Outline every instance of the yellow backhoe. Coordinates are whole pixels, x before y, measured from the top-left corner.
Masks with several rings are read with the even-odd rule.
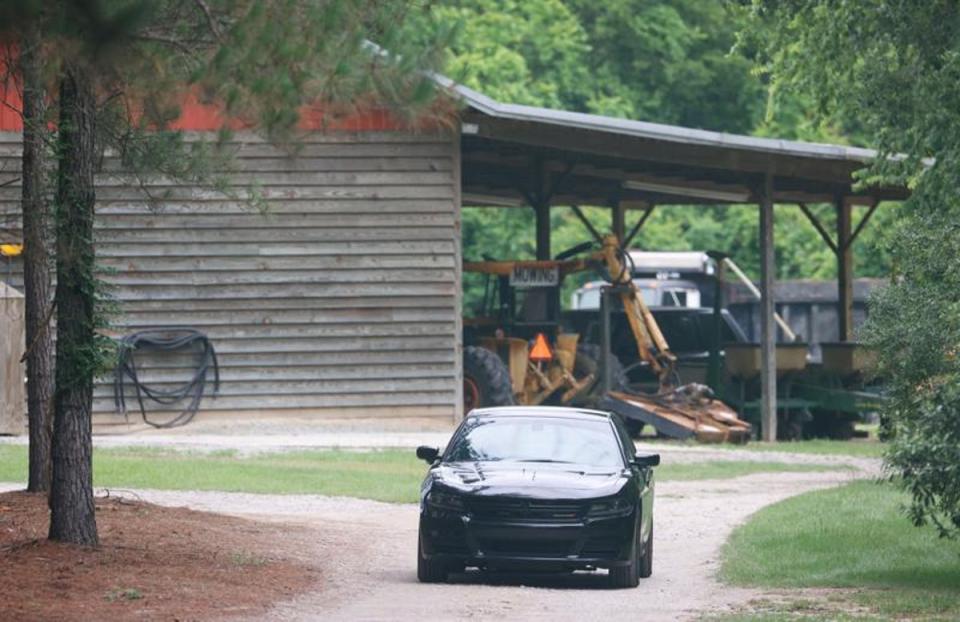
[[[481,317],[464,319],[464,403],[466,412],[475,407],[516,403],[527,405],[549,404],[597,407],[620,413],[629,422],[652,425],[660,432],[673,437],[692,437],[704,442],[747,442],[751,433],[750,424],[739,419],[734,411],[713,396],[709,387],[694,384],[680,385],[675,370],[676,358],[632,279],[629,258],[614,235],[606,235],[598,250],[588,243],[559,255],[557,260],[466,262],[463,271],[487,275],[482,306],[486,312]],[[581,335],[563,332],[560,320],[559,286],[567,275],[593,269],[603,275],[619,298],[642,361],[658,379],[658,389],[650,394],[627,390],[618,375],[621,370],[617,359],[594,344],[581,343]],[[600,379],[603,371],[614,378],[609,391]]]

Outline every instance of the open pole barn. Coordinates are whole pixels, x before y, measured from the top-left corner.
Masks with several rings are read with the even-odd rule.
[[[762,439],[776,439],[776,362],[773,288],[775,269],[773,247],[774,205],[804,210],[837,256],[841,341],[852,340],[852,244],[880,201],[905,199],[909,191],[900,187],[855,188],[853,174],[877,155],[868,149],[761,138],[502,103],[439,76],[436,81],[462,106],[450,129],[409,129],[377,109],[334,124],[309,124],[298,149],[286,152],[251,133],[238,132],[232,143],[238,165],[228,192],[153,180],[143,189],[124,177],[117,162],[107,157],[98,178],[97,253],[120,309],[112,330],[117,335],[157,326],[191,327],[207,333],[219,356],[221,390],[200,402],[201,415],[235,417],[280,414],[317,418],[462,417],[461,206],[533,209],[536,215],[537,258],[551,258],[549,210],[574,206],[608,206],[612,230],[624,240],[641,227],[653,210],[680,204],[756,204],[761,255]],[[0,214],[14,238],[19,204],[20,116],[0,108]],[[120,422],[109,377],[97,387],[94,421],[101,427]],[[211,110],[187,106],[179,127],[193,133],[214,132],[221,121]],[[169,361],[154,366],[143,360],[143,381],[181,383],[185,371]],[[833,203],[838,214],[836,232],[829,232],[806,208],[807,203]],[[255,210],[240,199],[252,183],[261,190],[264,210]],[[850,221],[853,205],[870,206],[860,223]],[[19,288],[21,269],[14,264],[10,279]],[[628,228],[628,211],[642,215]]]

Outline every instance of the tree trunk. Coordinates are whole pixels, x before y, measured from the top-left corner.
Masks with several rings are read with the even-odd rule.
[[[67,66],[61,79],[56,210],[57,254],[57,280],[56,293],[57,315],[56,382],[53,445],[53,477],[50,501],[51,511],[49,539],[92,546],[98,543],[92,483],[92,424],[91,417],[94,373],[97,359],[95,333],[95,290],[93,231],[95,195],[94,187],[95,143],[94,127],[96,102],[91,80],[80,67]]]
[[[24,32],[20,63],[23,87],[22,220],[24,243],[24,275],[26,318],[28,419],[29,427],[29,470],[27,490],[31,492],[48,492],[51,484],[51,447],[54,379],[53,372],[53,332],[49,310],[51,281],[50,274],[51,237],[49,205],[46,190],[46,149],[43,141],[46,133],[45,97],[39,61],[40,38],[36,25],[30,25]]]

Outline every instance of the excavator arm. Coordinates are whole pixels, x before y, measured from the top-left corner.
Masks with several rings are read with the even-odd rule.
[[[624,264],[624,254],[615,235],[604,236],[601,249],[596,256],[606,267],[607,272],[612,278],[612,284],[624,290],[620,295],[625,315],[635,339],[640,358],[649,364],[651,369],[659,379],[662,390],[668,388],[673,378],[676,359],[651,312],[644,302],[640,291],[633,282],[630,267]]]
[[[709,387],[696,384],[677,386],[675,369],[677,360],[650,310],[643,301],[641,293],[632,280],[631,266],[627,265],[628,257],[615,235],[608,235],[603,238],[600,250],[590,258],[603,264],[610,282],[621,290],[620,295],[625,315],[634,337],[639,355],[658,377],[660,386],[656,394],[650,395],[611,391],[602,401],[601,406],[618,413],[628,419],[650,424],[669,436],[683,438],[692,437],[702,442],[746,442],[752,432],[750,424],[739,419],[734,411],[714,397]]]

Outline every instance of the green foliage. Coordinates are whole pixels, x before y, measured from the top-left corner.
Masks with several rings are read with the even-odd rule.
[[[436,21],[452,29],[459,21],[460,29],[448,53],[446,71],[466,84],[500,100],[713,129],[810,140],[845,142],[848,132],[863,133],[859,124],[817,114],[811,96],[773,84],[775,97],[754,62],[763,41],[736,35],[750,18],[749,12],[735,4],[692,0],[619,0],[601,3],[584,0],[447,0],[436,6]],[[731,255],[753,278],[759,278],[758,216],[754,206],[716,207],[659,207],[636,239],[633,247],[648,250],[723,250]],[[534,257],[533,216],[530,210],[486,208],[463,210],[464,257],[468,258],[524,259]],[[815,230],[795,206],[779,206],[776,213],[777,278],[833,278],[836,273],[836,260]],[[894,219],[899,206],[883,205],[854,247],[857,276],[886,277],[890,266],[882,235]],[[555,253],[590,237],[587,231],[568,209],[553,209],[553,249]],[[483,294],[481,281],[469,275],[465,279],[466,307],[471,310]],[[611,229],[608,209],[586,208],[587,216],[600,232]],[[831,206],[812,206],[830,230],[836,220]],[[578,275],[567,280],[564,300],[574,288],[593,275]]]
[[[904,208],[905,217],[890,228],[890,248],[896,279],[874,299],[867,337],[880,350],[879,374],[886,380],[891,399],[884,413],[892,442],[887,457],[888,470],[911,494],[910,518],[918,525],[932,521],[943,535],[960,535],[960,390],[960,365],[956,357],[960,333],[960,258],[956,225],[960,218],[960,199],[955,191],[960,182],[960,92],[955,88],[960,72],[960,16],[953,1],[939,0],[927,2],[823,3],[812,0],[784,3],[754,1],[751,35],[763,43],[773,81],[783,89],[811,93],[823,115],[856,116],[884,154],[903,154],[879,159],[863,176],[864,180],[908,182],[915,190]]]
[[[446,70],[452,77],[494,98],[514,103],[564,108],[583,108],[590,97],[591,80],[587,36],[577,18],[561,0],[448,0],[435,7],[436,20],[442,24],[459,24],[460,30],[447,55]]]
[[[731,52],[740,16],[721,2],[642,0],[619,0],[599,3],[588,0],[569,0],[569,4],[580,18],[587,32],[594,57],[591,66],[595,88],[589,109],[598,113],[733,132],[749,132],[760,119],[763,109],[763,86],[752,74],[752,63],[742,55]]]

